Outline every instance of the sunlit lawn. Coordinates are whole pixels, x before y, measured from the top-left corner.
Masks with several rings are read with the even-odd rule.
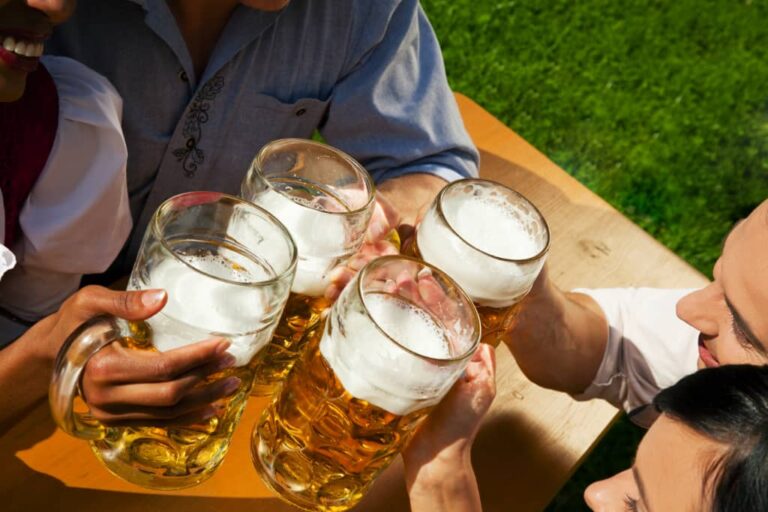
[[[683,0],[669,1],[462,0],[422,0],[442,44],[451,86],[476,100],[566,170],[700,270],[708,274],[720,250],[720,243],[730,226],[768,196],[768,1]],[[583,485],[628,463],[641,432],[624,423],[612,431],[551,506],[550,510],[580,510]]]

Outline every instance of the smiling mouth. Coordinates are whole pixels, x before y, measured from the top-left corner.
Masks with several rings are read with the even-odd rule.
[[[699,351],[699,356],[702,361],[707,368],[719,367],[720,363],[710,350],[707,347],[704,342],[704,338],[702,334],[700,334],[698,339]]]
[[[0,62],[12,70],[29,73],[36,69],[44,49],[44,41],[48,34],[14,32],[0,29]]]

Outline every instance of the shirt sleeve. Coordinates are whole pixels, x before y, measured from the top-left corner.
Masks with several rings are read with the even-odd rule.
[[[651,405],[654,398],[659,391],[674,384],[683,377],[696,371],[698,356],[698,331],[681,320],[676,316],[676,303],[693,290],[685,289],[617,288],[613,289],[579,289],[574,291],[588,295],[596,301],[603,311],[609,324],[609,331],[603,360],[591,385],[581,394],[574,397],[578,400],[601,398],[627,411],[634,422],[648,428],[658,415]]]
[[[122,109],[121,99],[107,80],[76,61],[59,57],[44,57],[42,61],[53,77],[59,96],[59,125],[54,144],[45,167],[20,213],[20,223],[23,235],[13,249],[18,261],[17,267],[5,275],[0,283],[0,306],[23,320],[35,320],[56,310],[64,299],[78,288],[82,274],[103,272],[117,255],[128,236],[131,225],[125,171],[127,152],[120,125]]]
[[[368,16],[361,16],[354,32],[358,37],[352,44],[352,59],[348,71],[334,87],[326,119],[320,129],[328,143],[350,153],[365,166],[377,182],[412,173],[429,173],[450,181],[464,177],[477,176],[479,155],[465,129],[453,94],[448,84],[440,50],[435,34],[417,0],[404,0],[393,7],[391,1],[368,2]]]

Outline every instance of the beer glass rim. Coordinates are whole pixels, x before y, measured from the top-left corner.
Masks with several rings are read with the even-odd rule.
[[[519,263],[525,263],[535,261],[543,257],[549,250],[551,239],[551,233],[546,219],[539,209],[529,199],[519,192],[503,184],[490,180],[478,178],[464,178],[450,183],[443,188],[438,194],[436,201],[436,210],[440,218],[454,235],[471,248],[482,254],[499,261]],[[479,248],[465,239],[453,226],[449,221],[443,210],[443,199],[446,192],[456,186],[462,185],[469,183],[479,183],[484,185],[488,185],[502,189],[521,199],[529,206],[533,209],[542,222],[546,236],[546,240],[542,249],[534,255],[527,258],[508,258],[492,254]]]
[[[409,353],[423,360],[442,365],[458,362],[467,359],[473,355],[481,341],[481,321],[476,307],[473,301],[451,276],[437,267],[420,259],[401,254],[381,256],[371,261],[361,269],[356,279],[356,292],[367,315],[378,331],[400,348]],[[469,307],[471,312],[471,321],[473,328],[473,340],[470,346],[462,353],[456,356],[443,358],[424,355],[402,344],[381,327],[376,319],[371,313],[366,302],[363,287],[363,278],[372,268],[396,260],[407,260],[428,268],[439,275],[453,286]]]
[[[259,151],[254,158],[251,165],[251,173],[255,170],[259,172],[270,189],[292,200],[295,204],[324,214],[344,216],[349,216],[358,214],[367,210],[375,200],[376,191],[374,182],[369,172],[355,159],[343,151],[330,145],[308,139],[294,138],[283,138],[274,140],[264,145]],[[366,203],[362,206],[353,210],[338,212],[319,210],[293,200],[291,196],[274,187],[269,179],[261,172],[262,165],[262,160],[267,151],[272,150],[276,147],[298,143],[324,149],[337,154],[357,172],[362,178],[368,191],[368,197]]]
[[[230,284],[246,287],[256,287],[269,286],[284,279],[293,272],[297,264],[298,256],[295,243],[286,227],[273,215],[269,211],[241,198],[220,192],[196,191],[191,191],[175,195],[163,201],[154,214],[151,223],[151,229],[163,248],[176,260],[180,262],[195,272],[216,280]],[[184,206],[193,206],[218,202],[222,199],[227,199],[252,209],[272,222],[288,241],[289,253],[289,262],[284,269],[273,278],[257,281],[237,281],[211,274],[193,266],[178,255],[171,247],[161,230],[160,219],[163,213],[172,203],[188,197],[191,199],[197,195],[201,200],[193,202],[189,202]]]

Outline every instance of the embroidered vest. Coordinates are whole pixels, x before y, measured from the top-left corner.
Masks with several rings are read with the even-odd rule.
[[[0,190],[2,194],[5,212],[5,246],[10,247],[19,239],[21,232],[19,217],[26,200],[43,170],[50,154],[58,128],[59,112],[58,93],[54,82],[48,71],[41,64],[36,71],[29,74],[24,95],[17,101],[10,103],[0,103]]]

